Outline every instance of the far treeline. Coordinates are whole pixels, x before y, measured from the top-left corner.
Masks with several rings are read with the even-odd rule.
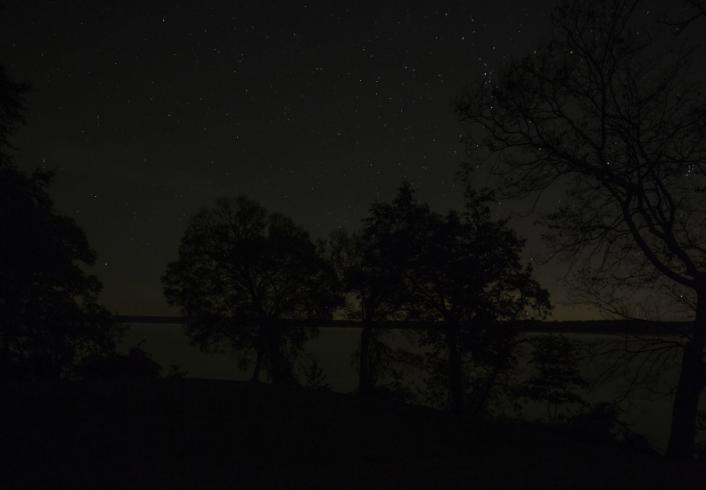
[[[222,198],[194,213],[182,238],[177,259],[169,264],[163,278],[165,298],[181,310],[191,342],[207,351],[229,348],[240,357],[242,367],[252,369],[252,380],[287,385],[298,384],[294,362],[316,329],[285,328],[286,321],[328,321],[336,312],[361,322],[362,330],[357,360],[360,396],[378,396],[384,389],[403,395],[407,389],[394,364],[403,361],[425,373],[433,399],[443,399],[454,414],[491,415],[490,401],[503,389],[517,361],[519,338],[507,322],[545,318],[551,308],[548,292],[534,278],[531,264],[522,260],[523,241],[504,219],[491,212],[498,199],[539,198],[546,193],[561,193],[552,210],[539,221],[555,259],[571,264],[576,292],[611,314],[630,318],[630,300],[647,293],[693,315],[681,338],[665,347],[681,349],[681,367],[674,399],[668,455],[675,458],[693,457],[698,426],[699,403],[706,381],[706,201],[706,98],[703,92],[703,47],[696,36],[704,29],[706,3],[689,1],[675,18],[659,16],[637,1],[608,0],[597,2],[566,1],[553,11],[550,41],[473,82],[458,102],[457,111],[469,152],[457,176],[464,191],[463,208],[439,214],[419,200],[412,185],[403,181],[392,201],[372,203],[359,231],[334,230],[326,239],[316,240],[287,216],[268,210],[246,196]],[[101,283],[85,271],[96,259],[83,232],[72,219],[56,214],[47,190],[53,174],[42,169],[28,175],[15,166],[10,138],[21,125],[27,86],[12,82],[0,71],[0,308],[0,375],[3,380],[70,380],[137,365],[153,376],[160,370],[138,349],[123,357],[114,350],[121,332],[113,318],[97,301]],[[586,384],[576,367],[576,352],[564,337],[548,336],[536,341],[531,359],[536,372],[511,396],[547,403],[548,419],[559,419],[559,406],[572,405],[576,416],[592,409],[575,393]],[[431,322],[435,325],[414,338],[424,356],[391,351],[376,324],[387,321]],[[478,188],[476,175],[487,170],[498,178],[494,188]],[[314,363],[306,376],[320,382],[322,374]]]

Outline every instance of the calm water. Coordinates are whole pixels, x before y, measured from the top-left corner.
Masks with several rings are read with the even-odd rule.
[[[637,354],[628,360],[623,360],[626,349],[632,350],[646,346],[634,340],[626,341],[618,336],[583,334],[566,334],[583,351],[585,360],[580,364],[581,373],[593,384],[583,395],[589,402],[612,401],[617,397],[621,397],[622,418],[632,426],[633,430],[645,436],[657,450],[662,450],[666,447],[671,409],[670,389],[675,385],[679,357],[659,358],[654,355]],[[181,325],[133,324],[127,331],[121,346],[122,351],[138,345],[163,366],[165,373],[173,366],[179,366],[189,377],[244,380],[249,379],[250,371],[239,370],[235,356],[228,353],[207,354],[190,345]],[[359,343],[359,330],[348,328],[328,328],[320,330],[319,336],[307,344],[301,364],[315,357],[326,376],[326,381],[338,392],[352,392],[357,385],[356,371],[352,361]],[[389,345],[412,346],[400,332],[389,332],[386,338]],[[543,417],[545,407],[526,405],[525,416],[531,418]],[[529,369],[527,360],[520,360],[518,367],[518,376]],[[637,381],[639,386],[629,390]],[[635,373],[642,373],[636,378]]]

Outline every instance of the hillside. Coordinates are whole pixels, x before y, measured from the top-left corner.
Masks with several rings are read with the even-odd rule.
[[[329,488],[333,489],[386,488],[704,488],[706,471],[694,465],[669,463],[654,455],[611,444],[601,444],[570,438],[541,427],[495,423],[459,422],[434,410],[379,401],[366,403],[347,395],[233,382],[188,379],[108,384],[75,384],[56,389],[16,388],[7,393],[0,437],[8,489],[80,488],[123,489]]]

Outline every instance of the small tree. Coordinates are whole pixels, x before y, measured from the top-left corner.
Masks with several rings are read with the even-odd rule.
[[[576,391],[586,388],[589,384],[582,376],[578,368],[578,356],[575,348],[566,337],[559,335],[543,335],[532,342],[533,351],[531,357],[531,363],[536,371],[531,377],[524,382],[519,391],[520,395],[535,401],[546,403],[548,421],[556,421],[559,415],[559,410],[562,405],[577,405],[582,407],[587,404]]]
[[[324,259],[320,250],[310,239],[308,233],[281,214],[268,212],[257,203],[244,197],[233,199],[218,199],[213,207],[201,209],[191,220],[181,241],[178,260],[169,264],[163,279],[165,294],[170,303],[178,305],[187,319],[187,331],[193,342],[205,349],[216,347],[226,341],[234,351],[243,357],[254,350],[256,357],[252,380],[258,380],[262,367],[267,367],[273,383],[295,383],[291,360],[315,331],[310,328],[285,328],[281,320],[328,319],[340,300],[336,278],[332,268]]]
[[[308,361],[305,365],[304,369],[305,387],[318,391],[331,391],[331,386],[327,381],[327,377],[324,372],[315,356],[309,356]]]

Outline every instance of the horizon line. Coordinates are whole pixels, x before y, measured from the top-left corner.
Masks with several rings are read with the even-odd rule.
[[[688,321],[661,321],[634,319],[617,319],[611,320],[603,319],[581,320],[549,320],[527,319],[525,320],[505,320],[497,323],[516,327],[520,331],[528,333],[556,333],[643,334],[651,334],[674,335],[684,334],[687,327],[694,322]],[[114,315],[115,322],[123,324],[138,323],[144,324],[185,325],[189,317],[162,315]],[[359,320],[329,320],[311,319],[309,320],[280,320],[279,322],[290,326],[320,328],[362,328],[363,322]],[[433,328],[444,323],[439,321],[420,321],[387,320],[373,322],[373,328],[407,330],[412,330]]]

